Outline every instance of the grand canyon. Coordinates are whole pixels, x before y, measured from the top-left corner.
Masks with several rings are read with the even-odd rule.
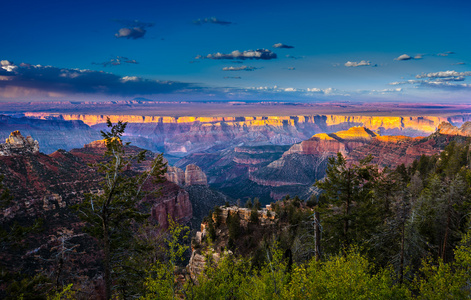
[[[128,122],[123,138],[133,146],[124,146],[128,156],[134,155],[147,148],[145,156],[148,162],[131,166],[130,172],[137,174],[150,167],[149,161],[157,156],[152,151],[162,151],[166,165],[165,180],[158,186],[159,196],[145,198],[140,205],[149,215],[151,220],[165,230],[171,225],[168,218],[183,224],[190,224],[196,234],[198,246],[192,252],[187,268],[191,279],[197,282],[206,266],[205,258],[199,249],[208,233],[207,226],[212,226],[204,217],[216,206],[224,207],[222,230],[216,237],[217,248],[234,247],[224,236],[224,226],[230,228],[230,214],[240,216],[243,228],[249,232],[253,228],[250,209],[227,206],[256,199],[264,206],[293,196],[301,201],[311,201],[320,191],[313,185],[326,176],[329,160],[339,153],[352,165],[357,164],[370,154],[372,163],[383,169],[410,165],[426,156],[437,156],[451,143],[464,143],[471,135],[471,114],[464,112],[414,116],[396,116],[388,112],[388,116],[329,115],[261,116],[171,116],[70,114],[59,112],[5,112],[1,117],[2,129],[6,142],[0,145],[0,172],[6,176],[3,183],[15,200],[2,214],[2,222],[7,227],[16,222],[35,228],[38,218],[46,229],[29,241],[29,250],[19,258],[16,251],[3,252],[2,258],[9,269],[30,272],[42,264],[37,261],[38,255],[47,257],[55,244],[50,238],[60,232],[67,232],[67,240],[81,246],[77,250],[85,251],[85,245],[97,247],[94,241],[82,233],[83,224],[74,212],[74,207],[78,205],[90,194],[101,190],[100,175],[94,171],[93,164],[103,161],[103,156],[107,148],[105,141],[100,139],[100,131],[107,131],[106,122]],[[273,208],[257,212],[261,221],[259,231],[263,239],[278,226]],[[73,265],[81,271],[80,276],[91,276],[100,270],[100,256],[88,254],[82,257],[88,263]],[[250,254],[253,246],[245,246],[238,240],[239,250]],[[221,253],[215,252],[213,259],[220,260]],[[246,243],[254,237],[243,237]],[[13,263],[20,258],[21,264]]]
[[[471,55],[469,40],[471,2],[407,1],[280,1],[131,1],[25,1],[2,2],[0,76],[0,299],[62,300],[247,299],[471,299]]]

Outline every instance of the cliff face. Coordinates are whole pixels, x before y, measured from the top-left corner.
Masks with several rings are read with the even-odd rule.
[[[172,182],[180,186],[183,186],[185,182],[185,172],[181,169],[177,167],[172,166],[168,166],[167,168],[167,172],[165,175],[168,181]]]
[[[158,222],[159,225],[164,229],[168,228],[168,218],[169,216],[178,222],[184,224],[188,223],[191,219],[193,215],[192,204],[191,204],[188,192],[174,184],[169,182],[162,185],[162,194],[156,202],[155,199],[147,199],[144,201],[152,203],[151,213],[151,217]]]
[[[434,132],[439,124],[444,121],[462,123],[466,118],[457,116],[446,118],[431,116],[416,116],[412,117],[390,116],[354,116],[332,115],[313,115],[307,116],[303,115],[291,116],[245,116],[223,117],[203,117],[185,116],[179,117],[157,116],[122,115],[65,114],[47,113],[25,113],[26,117],[45,118],[55,117],[65,120],[79,120],[90,126],[106,123],[107,116],[114,123],[120,120],[130,123],[149,123],[172,124],[187,124],[198,123],[205,124],[211,128],[213,123],[216,127],[225,124],[230,127],[244,126],[251,127],[278,126],[293,126],[298,125],[302,127],[308,124],[315,124],[318,128],[322,128],[346,124],[350,127],[355,126],[364,126],[372,130],[376,130],[382,128],[386,130],[395,129],[403,130],[405,129],[418,130],[426,132]]]
[[[180,186],[203,185],[208,185],[206,174],[198,166],[193,164],[186,165],[185,171],[177,167],[173,166],[167,166],[167,172],[165,175],[168,181],[172,182]]]
[[[456,117],[444,118],[427,116],[407,117],[320,115],[305,116],[301,115],[291,116],[251,116],[229,117],[177,117],[155,116],[125,115],[94,115],[72,114],[34,113],[25,113],[28,117],[44,119],[56,119],[64,121],[81,121],[97,130],[104,129],[107,116],[114,122],[120,120],[129,122],[126,133],[126,138],[134,144],[156,151],[164,151],[169,154],[181,156],[210,149],[212,146],[225,144],[229,148],[244,143],[244,145],[257,145],[266,144],[285,145],[297,143],[308,139],[316,133],[329,133],[347,129],[354,126],[363,126],[374,131],[379,131],[383,134],[399,134],[413,136],[432,134],[441,122],[451,119],[458,123],[465,119]]]
[[[434,139],[424,140],[421,138],[417,138],[397,137],[393,139],[388,137],[378,137],[369,144],[357,148],[350,152],[347,157],[347,160],[357,162],[370,154],[373,156],[372,163],[376,164],[381,167],[385,167],[394,168],[401,164],[405,164],[406,166],[423,155],[429,156],[440,153],[440,149]]]
[[[188,165],[186,166],[185,175],[185,183],[187,186],[194,185],[207,185],[207,180],[206,176],[202,170],[198,166],[194,165]]]
[[[453,140],[462,141],[467,137],[471,137],[471,122],[466,122],[459,128],[452,125],[446,122],[442,122],[435,133],[425,138],[418,137],[413,138],[402,136],[378,136],[370,143],[361,147],[356,148],[348,154],[348,159],[352,161],[358,161],[370,153],[373,157],[372,163],[378,164],[381,167],[388,167],[393,168],[401,164],[407,165],[424,155],[430,156],[435,154],[439,154],[448,143]]]

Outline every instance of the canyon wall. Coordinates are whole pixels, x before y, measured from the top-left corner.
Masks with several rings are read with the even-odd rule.
[[[381,135],[425,136],[435,132],[441,122],[448,121],[456,125],[460,125],[470,118],[469,114],[449,117],[423,116],[408,117],[394,116],[390,117],[382,116],[305,115],[283,116],[251,116],[229,117],[203,117],[183,116],[179,117],[161,116],[120,115],[67,114],[31,112],[23,114],[27,117],[50,121],[73,122],[80,122],[83,126],[87,126],[97,134],[99,130],[106,130],[106,120],[108,116],[113,123],[119,120],[129,122],[125,134],[125,139],[140,147],[154,151],[163,152],[168,155],[181,157],[193,153],[208,151],[212,152],[223,147],[229,148],[241,145],[291,145],[308,139],[318,133],[331,133],[349,129],[354,126],[362,126]]]

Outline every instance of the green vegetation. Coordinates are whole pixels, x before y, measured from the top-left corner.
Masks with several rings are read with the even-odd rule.
[[[127,174],[128,168],[134,163],[141,163],[145,158],[145,150],[133,156],[126,155],[125,148],[129,143],[123,144],[121,137],[125,130],[127,123],[118,122],[114,126],[108,118],[107,122],[110,132],[101,131],[107,149],[104,155],[105,161],[95,165],[96,169],[105,176],[102,183],[103,193],[87,194],[86,200],[78,208],[79,217],[87,224],[85,231],[100,241],[104,254],[103,263],[105,287],[105,299],[111,299],[113,294],[112,289],[115,284],[120,293],[125,299],[133,290],[133,284],[130,284],[130,276],[136,271],[135,267],[139,266],[132,260],[140,254],[135,252],[139,249],[135,244],[135,230],[148,219],[149,215],[141,212],[137,206],[140,200],[153,191],[146,191],[142,188],[146,182],[151,179],[156,183],[164,181],[163,175],[166,171],[166,165],[163,161],[163,155],[157,156],[152,163],[150,170],[134,176]]]

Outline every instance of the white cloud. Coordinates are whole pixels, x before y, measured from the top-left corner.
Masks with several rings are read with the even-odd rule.
[[[244,66],[236,67],[230,66],[232,67],[225,67],[221,70],[226,71],[252,71],[258,69],[258,68],[250,66]]]
[[[347,67],[354,67],[365,66],[369,66],[372,64],[368,61],[362,60],[359,62],[355,62],[347,61],[347,63],[343,64]]]
[[[412,84],[420,83],[423,81],[419,80],[406,80],[408,81],[403,81],[399,82],[399,81],[389,83],[389,85],[395,85]]]
[[[206,56],[197,55],[196,59],[238,59],[242,60],[247,59],[257,59],[265,60],[276,59],[277,55],[271,51],[266,49],[259,49],[255,50],[249,50],[241,52],[238,50],[233,51],[229,54],[219,53],[209,54]]]
[[[16,69],[19,68],[11,62],[7,60],[1,60],[0,63],[2,69],[7,71],[8,72],[12,72]]]
[[[281,43],[277,43],[275,44],[271,47],[276,48],[280,48],[289,49],[294,48],[294,46],[286,45]]]
[[[144,28],[140,27],[135,27],[131,28],[122,28],[114,35],[118,38],[136,39],[141,38],[145,35],[146,31]]]
[[[412,58],[412,57],[406,54],[403,54],[398,57],[393,60],[397,60],[400,61],[405,60],[411,60]]]
[[[125,76],[121,78],[121,82],[124,82],[122,83],[130,81],[132,82],[136,82],[140,80],[140,78],[136,76]]]
[[[470,71],[464,72],[457,72],[453,70],[449,70],[447,71],[443,71],[432,73],[423,73],[415,76],[419,79],[422,78],[441,78],[454,77],[471,76],[471,72]]]

